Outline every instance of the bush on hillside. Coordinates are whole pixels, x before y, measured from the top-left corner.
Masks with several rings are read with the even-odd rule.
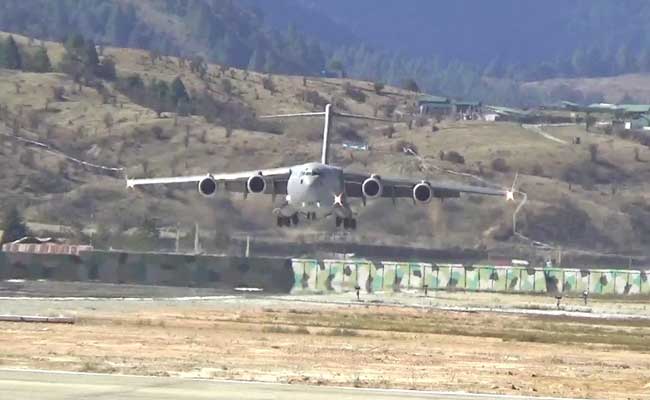
[[[465,164],[465,158],[459,153],[455,151],[450,151],[445,153],[444,154],[444,160],[447,161],[457,164]]]

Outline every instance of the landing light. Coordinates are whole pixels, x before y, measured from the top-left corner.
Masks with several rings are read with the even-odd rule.
[[[338,206],[343,207],[343,198],[344,194],[342,193],[340,194],[334,194],[334,206]]]

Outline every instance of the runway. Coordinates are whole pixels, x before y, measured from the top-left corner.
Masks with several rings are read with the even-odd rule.
[[[0,370],[0,400],[74,400],[92,399],[97,400],[108,399],[131,400],[199,400],[203,399],[220,400],[244,399],[267,400],[285,399],[300,400],[368,400],[372,399],[389,400],[405,399],[464,400],[522,400],[526,399],[547,400],[556,400],[549,398],[434,392],[422,392],[399,390],[361,389],[232,381],[194,380],[186,379],[59,372],[40,371]]]

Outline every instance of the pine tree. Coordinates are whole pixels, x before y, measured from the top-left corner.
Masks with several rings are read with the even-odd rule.
[[[82,55],[83,59],[83,63],[87,71],[93,74],[97,73],[99,69],[100,62],[95,43],[93,40],[88,40],[85,44],[84,54]]]
[[[265,48],[265,43],[260,39],[259,39],[255,48],[249,60],[248,68],[246,69],[261,72],[265,72],[264,68],[267,61],[267,55],[266,57],[267,52]]]
[[[173,81],[171,85],[171,90],[170,94],[171,96],[171,100],[174,106],[177,106],[181,101],[185,102],[189,102],[189,96],[187,92],[186,88],[180,77],[176,77]]]
[[[52,71],[52,67],[50,59],[48,54],[46,48],[40,47],[36,52],[31,60],[29,68],[31,71],[43,73],[50,72]]]
[[[22,59],[20,52],[16,43],[13,36],[9,36],[6,42],[5,47],[5,68],[20,70],[23,66]]]
[[[67,53],[73,54],[79,56],[79,54],[85,45],[85,41],[84,37],[80,34],[70,34],[67,38],[64,44],[65,50],[66,48]]]
[[[29,231],[24,221],[21,213],[16,206],[14,206],[9,208],[5,216],[2,227],[4,234],[2,238],[2,243],[7,243],[15,241],[29,235]]]
[[[341,78],[345,77],[344,67],[342,62],[339,60],[337,60],[336,59],[331,61],[329,66],[330,70],[339,72]]]
[[[109,42],[119,46],[126,46],[129,42],[129,38],[136,25],[137,19],[137,14],[133,5],[130,4],[124,7],[119,5],[114,7],[113,8],[106,24],[106,37]],[[131,44],[138,45],[137,43],[133,43]]]
[[[404,83],[404,89],[405,89],[412,92],[420,92],[419,86],[418,86],[417,82],[413,79],[407,79]]]

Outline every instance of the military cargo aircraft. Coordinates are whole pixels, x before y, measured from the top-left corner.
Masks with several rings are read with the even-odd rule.
[[[395,205],[396,199],[411,198],[414,204],[427,204],[433,199],[458,198],[462,193],[478,195],[503,196],[510,200],[514,197],[512,191],[456,183],[382,177],[377,174],[347,171],[329,163],[330,129],[334,118],[353,118],[386,121],[381,119],[337,112],[333,110],[331,105],[327,105],[324,112],[276,115],[261,118],[324,117],[322,152],[320,162],[313,162],[281,168],[257,169],[251,171],[228,173],[207,173],[202,175],[144,179],[127,179],[127,188],[148,185],[175,185],[189,183],[195,183],[201,196],[211,197],[221,190],[228,192],[243,193],[245,197],[249,194],[264,194],[273,196],[274,203],[277,195],[283,196],[283,201],[274,211],[277,218],[277,225],[281,227],[297,226],[302,218],[309,220],[331,217],[335,219],[336,226],[353,231],[357,226],[355,214],[350,206],[350,199],[360,199],[365,205],[368,200],[391,199]]]

